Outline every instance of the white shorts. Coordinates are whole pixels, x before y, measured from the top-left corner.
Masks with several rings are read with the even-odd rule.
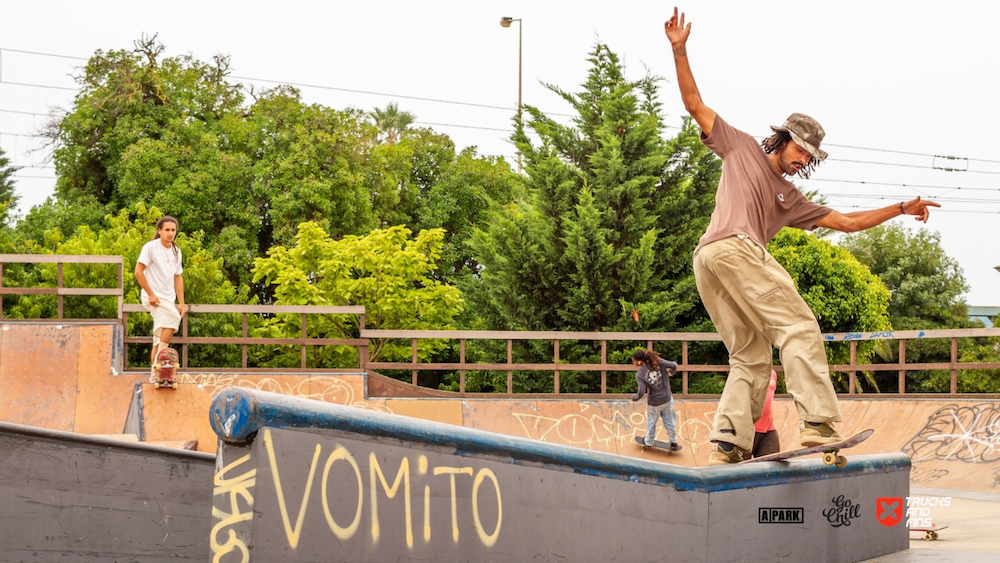
[[[153,327],[154,344],[158,344],[159,338],[163,328],[172,329],[176,332],[180,325],[181,319],[181,315],[175,303],[167,301],[161,298],[158,306],[152,308],[147,299],[143,297],[142,302],[143,307],[152,314],[154,329]]]

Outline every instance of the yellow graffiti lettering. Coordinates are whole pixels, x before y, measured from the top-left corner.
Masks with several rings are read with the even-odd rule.
[[[436,475],[446,474],[450,476],[450,486],[451,494],[450,498],[451,504],[451,513],[453,540],[456,544],[459,539],[459,533],[457,513],[457,499],[455,475],[462,474],[473,475],[473,468],[445,467],[436,467],[433,472]]]
[[[429,485],[424,488],[424,537],[425,543],[429,542],[431,538],[430,515],[430,489]]]
[[[220,496],[229,495],[230,513],[213,505],[212,516],[219,521],[213,526],[210,536],[210,546],[213,557],[213,563],[218,563],[222,557],[238,550],[241,554],[240,562],[245,563],[249,560],[249,552],[246,545],[234,530],[225,528],[241,522],[252,520],[253,497],[250,489],[255,486],[256,467],[228,480],[225,476],[239,466],[249,461],[251,455],[247,454],[221,469],[213,478],[214,487],[213,496]],[[223,542],[218,541],[219,534],[224,531],[228,532],[227,540]],[[244,513],[240,507],[241,497],[249,510]]]
[[[358,465],[352,454],[342,446],[338,446],[336,450],[330,455],[325,466],[322,481],[322,498],[324,511],[328,525],[338,539],[343,540],[350,539],[356,533],[361,521],[363,502],[363,479]],[[335,521],[330,510],[327,491],[327,486],[331,467],[337,460],[346,460],[352,467],[357,478],[358,492],[358,497],[356,515],[352,523],[346,527],[340,527]]]
[[[311,489],[318,460],[320,456],[321,446],[316,445],[304,493],[294,529],[291,526],[282,487],[270,431],[264,428],[264,445],[269,457],[270,464],[274,479],[279,506],[290,548],[296,549],[298,543]]]
[[[493,472],[486,468],[482,468],[477,475],[473,483],[472,498],[472,504],[474,523],[480,539],[486,547],[492,547],[498,539],[502,521],[502,503],[500,489],[497,478]],[[479,514],[478,505],[478,490],[485,477],[492,480],[497,497],[498,509],[496,527],[492,534],[486,534],[482,526]]]
[[[240,562],[245,563],[249,562],[249,551],[244,542],[238,539],[237,534],[232,530],[228,530],[229,534],[228,540],[222,545],[215,543],[215,532],[213,529],[213,539],[212,543],[213,559],[213,563],[220,563],[223,556],[238,550],[241,555]]]
[[[380,531],[379,526],[378,505],[377,507],[378,497],[376,490],[376,472],[388,499],[394,498],[399,488],[401,482],[403,482],[405,490],[404,494],[407,546],[412,549],[413,542],[410,490],[409,469],[409,460],[404,457],[401,462],[399,470],[392,486],[389,486],[379,465],[376,455],[373,451],[370,455],[370,474],[372,521],[372,537],[374,545],[378,543]]]

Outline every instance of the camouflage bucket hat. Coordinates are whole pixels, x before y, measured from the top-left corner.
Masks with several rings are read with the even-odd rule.
[[[770,126],[774,132],[788,132],[794,142],[809,152],[811,156],[821,161],[827,159],[828,153],[820,149],[821,142],[825,135],[825,131],[816,120],[806,115],[798,113],[792,113],[782,126]]]

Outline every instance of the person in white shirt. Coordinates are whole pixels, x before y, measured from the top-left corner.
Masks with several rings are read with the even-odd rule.
[[[186,311],[184,296],[182,257],[181,251],[174,241],[177,233],[177,220],[169,216],[164,216],[156,223],[156,236],[144,245],[137,260],[134,274],[141,288],[141,302],[145,309],[151,313],[154,323],[151,363],[155,365],[158,352],[168,347],[172,337],[179,327],[182,317]]]

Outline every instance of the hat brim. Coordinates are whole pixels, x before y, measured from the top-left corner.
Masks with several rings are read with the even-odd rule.
[[[809,152],[811,156],[820,161],[825,160],[828,156],[827,152],[806,142],[798,135],[793,131],[786,127],[772,126],[771,129],[775,132],[787,132],[795,143]]]

